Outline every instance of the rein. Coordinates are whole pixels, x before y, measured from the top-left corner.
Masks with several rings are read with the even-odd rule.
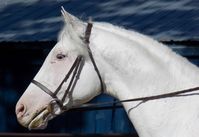
[[[75,109],[87,109],[89,110],[93,108],[96,109],[94,108],[100,109],[98,108],[106,109],[106,108],[110,109],[111,107],[112,106],[108,106],[106,105],[111,105],[115,104],[116,105],[120,103],[131,102],[142,101],[139,104],[134,107],[129,110],[131,110],[135,108],[141,104],[146,102],[149,101],[161,99],[168,98],[179,97],[188,96],[199,95],[199,93],[191,93],[191,92],[199,90],[199,87],[193,87],[195,88],[191,88],[177,91],[169,93],[162,94],[158,95],[149,96],[145,97],[141,97],[128,99],[122,100],[111,101],[107,102],[93,103],[84,104],[78,107],[72,107]],[[185,94],[185,93],[189,93],[190,94]]]
[[[87,109],[96,107],[98,108],[102,106],[108,105],[119,104],[119,103],[132,102],[141,101],[139,104],[129,110],[129,112],[136,107],[141,104],[148,101],[160,99],[175,97],[189,96],[194,95],[199,95],[199,93],[191,93],[191,92],[199,90],[199,87],[196,87],[177,91],[163,94],[155,95],[151,96],[134,98],[124,100],[105,102],[88,104],[84,104],[80,106],[76,107],[74,106],[70,106],[72,101],[72,97],[71,96],[77,82],[81,73],[84,63],[84,57],[80,55],[76,59],[68,72],[65,77],[55,91],[56,92],[53,92],[45,86],[39,82],[33,79],[32,82],[34,84],[53,98],[49,105],[51,108],[53,104],[58,104],[60,108],[62,111],[66,111],[70,107],[74,109]],[[91,50],[89,46],[90,42],[90,37],[93,25],[91,22],[88,22],[87,27],[85,33],[84,41],[88,51],[89,56],[100,81],[102,94],[105,90],[105,84],[104,84],[99,70],[96,64]],[[60,100],[57,96],[58,92],[60,91],[64,83],[68,80],[71,75],[72,75],[71,80],[67,88],[64,93],[63,97]],[[65,105],[64,102],[68,96],[69,100]],[[185,94],[185,93],[189,93],[190,94]]]

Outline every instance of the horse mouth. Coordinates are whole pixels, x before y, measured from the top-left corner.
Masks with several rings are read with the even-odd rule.
[[[50,113],[48,109],[44,109],[39,112],[40,113],[35,114],[35,115],[32,119],[28,125],[28,128],[29,130],[34,129],[45,129],[47,126],[49,120],[53,118],[52,114]]]

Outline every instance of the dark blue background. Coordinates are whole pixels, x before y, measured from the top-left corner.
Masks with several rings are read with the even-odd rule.
[[[17,0],[0,0],[0,41],[37,41],[56,40],[58,32],[59,32],[63,24],[60,12],[60,7],[64,6],[67,11],[84,20],[91,16],[94,21],[103,21],[124,27],[128,29],[132,29],[151,36],[159,40],[176,40],[199,39],[199,0],[152,0],[148,1],[140,0],[66,0],[33,0],[29,1]],[[32,49],[31,44],[27,44],[27,48],[23,49],[19,48],[13,49],[3,49],[0,47],[0,103],[0,132],[31,132],[18,125],[15,117],[14,108],[17,101],[31,80],[37,72],[46,56],[50,48]],[[123,109],[109,109],[111,110],[97,111],[75,112],[67,112],[49,123],[50,124],[46,130],[37,132],[50,132],[85,133],[130,133],[135,132],[132,125],[129,121],[126,114]],[[199,64],[199,51],[196,45],[195,46],[177,45],[169,45],[176,51],[182,55],[188,57],[194,64]],[[96,98],[93,102],[109,101],[114,99],[105,95],[104,95]]]

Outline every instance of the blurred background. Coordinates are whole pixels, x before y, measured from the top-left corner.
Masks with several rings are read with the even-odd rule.
[[[95,134],[108,134],[112,133],[129,134],[134,134],[136,133],[125,112],[121,107],[117,108],[114,104],[111,108],[104,110],[91,110],[69,111],[51,121],[47,129],[40,131],[29,131],[18,124],[15,115],[15,104],[37,72],[48,53],[55,44],[57,39],[57,36],[63,25],[60,10],[63,5],[67,11],[85,21],[90,17],[95,21],[107,22],[148,35],[166,44],[178,53],[186,57],[195,64],[199,65],[199,0],[134,0],[0,0],[0,133],[17,132],[19,133],[24,132],[33,133],[31,132],[58,133]],[[115,99],[106,95],[102,95],[91,101],[94,102],[110,101]]]

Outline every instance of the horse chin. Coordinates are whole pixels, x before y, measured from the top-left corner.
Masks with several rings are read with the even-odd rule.
[[[52,119],[53,118],[52,114],[47,110],[49,109],[45,109],[43,110],[32,119],[29,124],[28,127],[29,130],[36,129],[45,129],[47,127],[48,123],[48,121]]]

